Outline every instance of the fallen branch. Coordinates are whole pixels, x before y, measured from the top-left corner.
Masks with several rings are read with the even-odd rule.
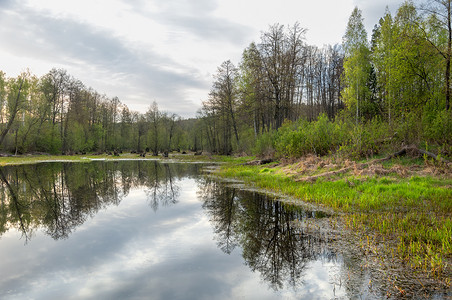
[[[326,172],[321,174],[316,175],[297,178],[294,180],[297,182],[303,181],[304,182],[315,182],[318,178],[323,177],[327,177],[336,175],[340,174],[345,173],[351,170],[354,167],[347,167],[339,170]]]
[[[449,161],[431,152],[421,149],[418,148],[414,146],[413,146],[406,148],[409,149],[414,150],[420,153],[428,156],[436,160],[438,160],[444,163],[450,163]]]
[[[269,159],[255,160],[245,163],[245,165],[262,165],[270,163],[274,161],[272,158],[267,158]]]

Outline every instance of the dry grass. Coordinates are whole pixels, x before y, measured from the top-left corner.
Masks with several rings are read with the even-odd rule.
[[[282,160],[280,164],[269,166],[270,167],[278,167],[279,172],[298,181],[313,182],[320,178],[331,181],[333,181],[341,179],[340,174],[352,175],[358,177],[391,176],[395,176],[401,178],[406,178],[412,176],[439,176],[447,178],[452,178],[452,165],[448,164],[437,164],[427,161],[422,165],[406,165],[395,163],[389,166],[384,166],[379,159],[368,161],[369,162],[360,163],[346,159],[342,160],[332,157],[318,157],[314,155],[310,155],[296,160]]]

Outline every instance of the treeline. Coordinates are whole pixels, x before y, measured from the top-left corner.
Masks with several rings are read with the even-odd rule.
[[[204,146],[214,153],[230,154],[234,150],[245,151],[249,150],[248,145],[261,134],[277,130],[287,120],[293,121],[303,118],[313,122],[320,113],[326,113],[332,120],[343,106],[341,95],[344,54],[339,45],[318,48],[304,43],[304,30],[297,23],[288,28],[278,24],[271,26],[268,31],[263,33],[260,43],[252,43],[244,50],[242,60],[237,68],[229,59],[219,67],[208,100],[204,102],[199,117],[202,121],[203,134],[206,138]]]
[[[37,151],[56,153],[96,152],[128,150],[138,152],[147,151],[155,155],[181,149],[202,150],[217,154],[250,153],[261,155],[298,156],[310,153],[320,155],[340,151],[347,155],[361,157],[411,144],[426,148],[432,148],[444,155],[450,155],[452,140],[452,119],[450,106],[452,41],[451,4],[446,0],[431,0],[417,8],[410,0],[401,5],[394,16],[387,10],[373,30],[370,40],[364,27],[361,11],[355,7],[350,17],[341,45],[318,47],[307,44],[304,37],[305,31],[298,23],[288,27],[276,24],[261,34],[260,42],[253,42],[243,51],[242,60],[236,65],[228,59],[218,67],[208,98],[202,104],[196,119],[184,120],[174,114],[160,111],[155,101],[144,114],[131,111],[115,97],[109,98],[96,92],[62,70],[54,69],[39,79],[27,71],[16,78],[6,78],[4,73],[0,72],[0,150],[18,153]]]
[[[162,153],[182,148],[187,149],[191,147],[189,130],[192,126],[193,121],[183,120],[175,114],[159,110],[157,103],[153,102],[145,113],[132,111],[116,97],[109,98],[86,86],[79,80],[68,74],[66,70],[58,69],[52,69],[46,74],[39,78],[27,71],[22,73],[16,78],[6,78],[5,74],[0,71],[0,121],[1,125],[0,146],[3,151],[17,154],[35,152],[73,154],[71,153],[127,151]]]
[[[252,43],[244,50],[241,62],[236,67],[230,60],[226,61],[218,68],[209,98],[204,103],[199,115],[204,147],[215,153],[229,154],[234,151],[245,152],[252,150],[257,154],[276,154],[282,156],[297,156],[309,153],[320,155],[340,150],[353,156],[368,156],[389,148],[399,147],[404,144],[413,144],[435,148],[444,154],[450,154],[452,137],[452,120],[450,106],[451,16],[450,1],[434,0],[417,8],[410,0],[401,5],[393,17],[388,10],[375,26],[369,43],[363,23],[361,11],[356,7],[349,18],[342,45],[328,46],[320,48],[304,43],[304,30],[297,24],[287,27],[277,24],[272,26],[262,34],[259,43]]]

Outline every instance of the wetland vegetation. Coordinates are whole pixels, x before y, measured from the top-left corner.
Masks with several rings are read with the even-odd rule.
[[[437,166],[420,158],[398,159],[381,164],[369,164],[361,169],[355,162],[338,160],[337,158],[320,158],[312,156],[292,162],[279,162],[256,166],[240,164],[223,165],[217,172],[218,176],[243,180],[247,184],[277,192],[294,197],[293,203],[313,203],[333,212],[346,231],[348,230],[361,245],[362,251],[374,258],[374,262],[392,285],[391,292],[403,296],[409,295],[414,296],[417,292],[428,289],[451,290],[452,262],[452,180],[449,167]],[[342,168],[349,164],[353,165],[350,171],[332,175],[331,170]],[[330,176],[318,176],[324,174]]]

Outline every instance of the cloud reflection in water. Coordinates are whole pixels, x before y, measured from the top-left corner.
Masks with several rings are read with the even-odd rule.
[[[337,267],[336,262],[319,239],[310,238],[311,248],[304,248],[306,239],[289,226],[289,221],[297,215],[256,194],[241,192],[196,177],[199,166],[174,164],[164,165],[150,161],[144,162],[99,162],[88,164],[43,164],[2,169],[2,197],[1,215],[11,217],[2,226],[0,245],[0,271],[0,297],[7,299],[101,299],[272,299],[279,297],[293,299],[301,297],[334,298],[333,286],[329,281],[331,270]],[[278,239],[269,244],[263,244],[272,233]],[[224,211],[229,208],[235,210],[234,214]],[[231,235],[223,234],[229,227]],[[223,216],[229,217],[230,224]],[[325,252],[317,253],[318,248]]]

